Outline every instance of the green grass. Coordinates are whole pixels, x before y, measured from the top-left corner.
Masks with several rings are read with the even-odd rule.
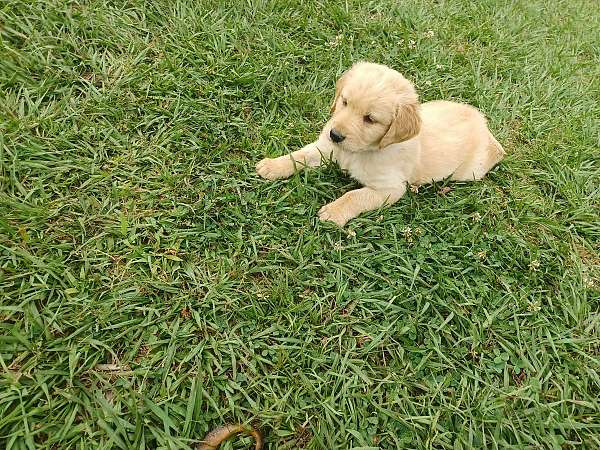
[[[223,421],[255,422],[265,430],[268,448],[349,449],[600,448],[600,10],[594,0],[305,2],[227,1],[117,1],[1,0],[0,17],[0,447],[8,449],[185,449]],[[361,216],[343,230],[316,220],[317,209],[356,185],[333,166],[268,183],[254,174],[254,164],[263,157],[279,155],[313,140],[326,117],[337,75],[360,58],[391,65],[415,81],[423,100],[452,99],[476,105],[489,117],[490,127],[509,155],[482,183],[449,183],[450,192],[441,195],[442,183],[408,194],[393,207]],[[244,448],[248,441],[229,442],[224,449]]]

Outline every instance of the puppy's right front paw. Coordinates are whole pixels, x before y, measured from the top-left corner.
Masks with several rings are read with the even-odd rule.
[[[274,159],[266,158],[257,163],[256,168],[257,173],[263,178],[271,180],[286,178],[290,177],[295,172],[294,164],[289,156],[282,156]]]

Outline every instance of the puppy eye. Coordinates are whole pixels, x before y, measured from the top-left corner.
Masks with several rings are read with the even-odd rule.
[[[367,123],[371,124],[375,123],[375,122],[374,118],[370,115],[365,115],[363,118],[364,122]]]
[[[342,99],[342,102],[343,106],[347,106],[348,103],[346,99]]]

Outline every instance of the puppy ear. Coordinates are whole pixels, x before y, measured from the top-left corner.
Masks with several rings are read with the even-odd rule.
[[[341,77],[337,80],[336,85],[335,95],[332,103],[330,107],[330,112],[332,115],[335,111],[337,102],[341,92],[347,80],[350,70],[347,70],[347,71],[343,73]]]
[[[419,112],[419,104],[416,102],[412,103],[400,105],[396,110],[394,118],[387,132],[380,141],[379,148],[382,149],[392,144],[402,142],[415,136],[419,133],[421,126],[421,120]]]

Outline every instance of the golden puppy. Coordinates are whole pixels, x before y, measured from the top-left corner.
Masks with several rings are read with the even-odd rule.
[[[351,191],[321,208],[318,214],[321,219],[332,221],[342,226],[363,212],[376,209],[385,204],[393,204],[404,195],[408,184],[419,185],[448,178],[463,181],[481,179],[506,153],[488,129],[484,116],[476,109],[468,105],[444,101],[433,101],[420,105],[414,86],[397,71],[379,64],[360,62],[344,73],[337,83],[335,96],[331,109],[332,116],[323,129],[318,140],[291,154],[272,159],[262,159],[255,168],[260,176],[270,180],[289,177],[298,169],[317,166],[330,158],[362,184],[363,188]]]

